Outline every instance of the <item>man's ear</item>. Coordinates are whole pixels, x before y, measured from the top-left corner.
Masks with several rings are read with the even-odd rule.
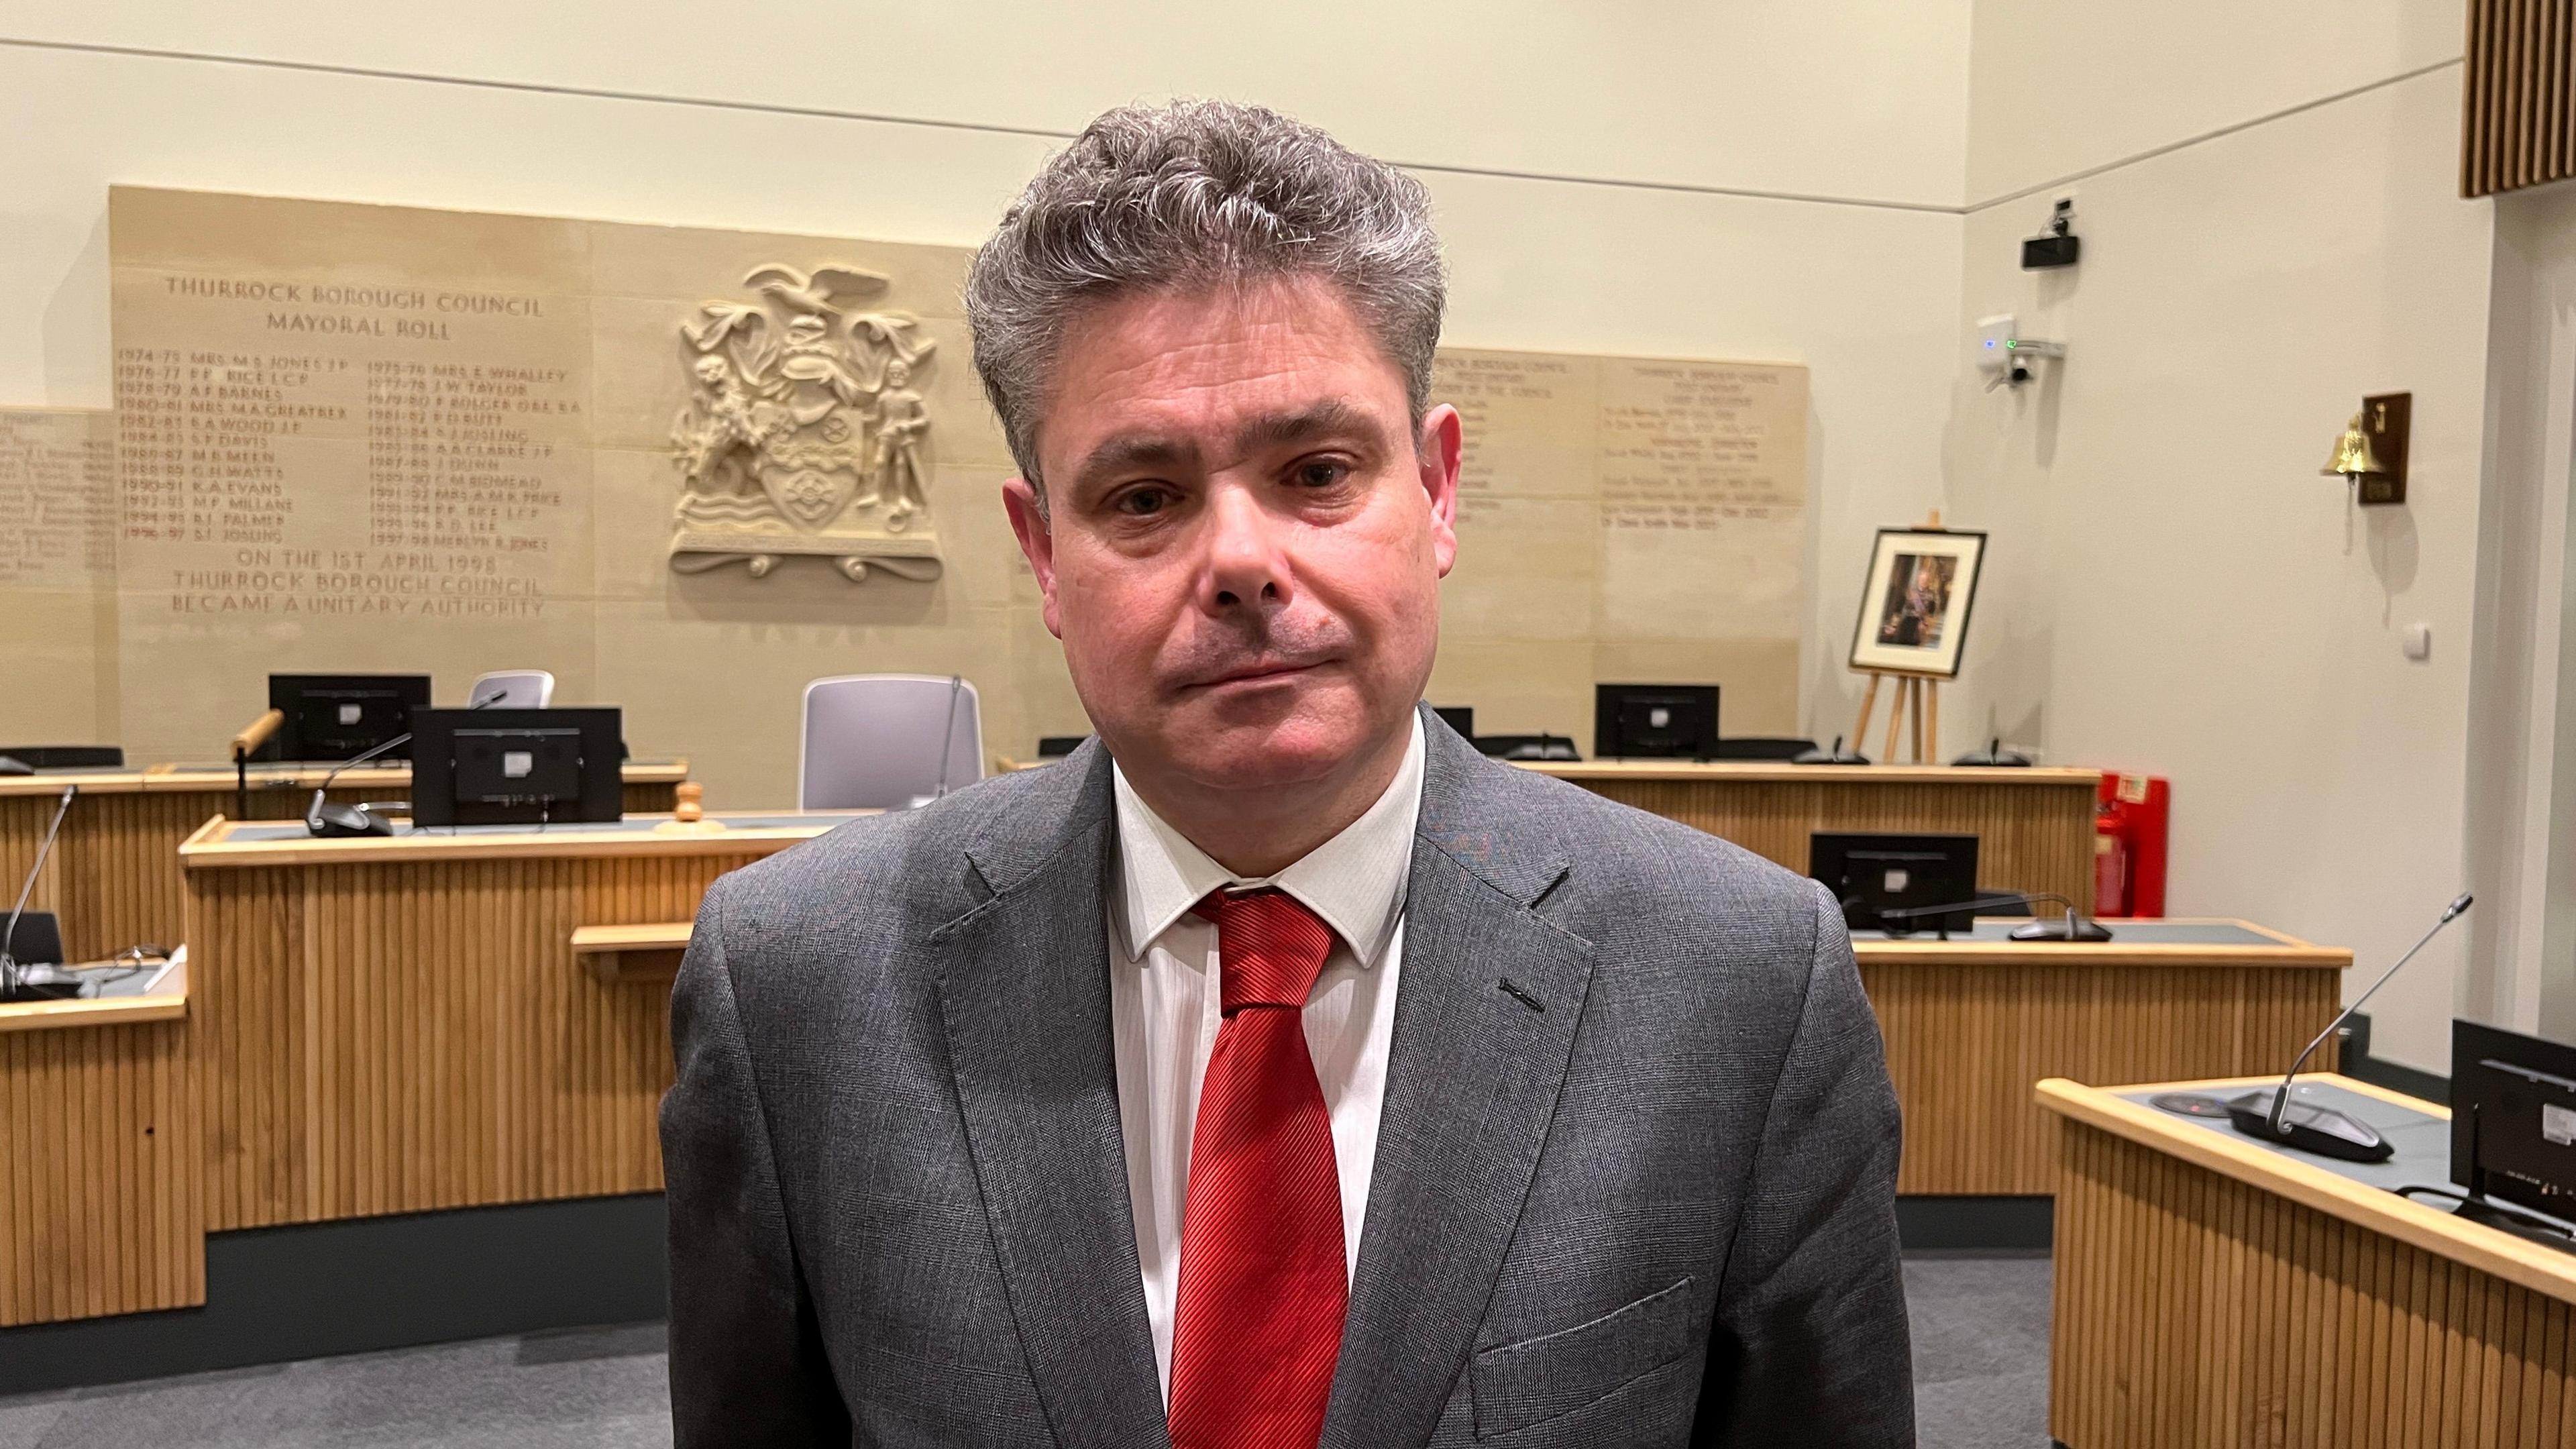
[[[1455,408],[1444,403],[1427,412],[1415,445],[1421,480],[1431,504],[1433,549],[1438,575],[1445,578],[1454,565],[1457,547],[1455,527],[1463,443],[1461,418]]]
[[[1061,639],[1056,598],[1052,529],[1041,507],[1036,483],[1014,476],[1003,485],[1002,499],[1017,540],[1042,590],[1042,618],[1050,633]]]

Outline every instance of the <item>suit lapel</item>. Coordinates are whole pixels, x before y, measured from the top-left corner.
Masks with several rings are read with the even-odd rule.
[[[1107,758],[1095,746],[1053,768],[1082,783],[1049,809],[1022,810],[968,852],[976,873],[993,895],[932,937],[948,960],[938,988],[949,1059],[977,1179],[1016,1323],[1041,1400],[1061,1445],[1167,1446],[1168,1437],[1143,1297],[1121,1133],[1112,1040],[1101,876],[1111,843]]]
[[[1410,882],[1387,1085],[1358,1263],[1322,1445],[1348,1449],[1427,1441],[1470,1349],[1512,1236],[1560,1092],[1589,983],[1592,948],[1529,909],[1568,868],[1561,852],[1492,809],[1498,779],[1442,726],[1427,724],[1433,743]]]

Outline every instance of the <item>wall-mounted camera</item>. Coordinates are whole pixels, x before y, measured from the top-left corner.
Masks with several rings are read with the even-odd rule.
[[[1977,367],[1988,375],[1987,391],[2000,386],[2018,387],[2034,377],[2032,363],[2040,359],[2063,359],[2066,354],[2065,344],[2019,336],[2015,316],[2005,314],[1981,319],[1972,349]]]
[[[2082,240],[2071,232],[2074,200],[2064,197],[2056,201],[2048,230],[2041,235],[2025,239],[2022,244],[2021,267],[2026,270],[2045,270],[2075,266],[2080,258]]]

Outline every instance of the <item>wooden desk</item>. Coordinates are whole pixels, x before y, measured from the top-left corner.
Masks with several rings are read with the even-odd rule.
[[[2094,892],[2095,807],[2101,772],[2089,769],[1892,766],[1825,767],[1746,762],[1596,761],[1521,765],[1737,843],[1804,875],[1809,866],[1810,834],[1822,830],[1977,834],[1980,838],[1980,885],[1997,890],[2051,892],[2072,898],[2089,914]]]
[[[2331,1105],[2354,1105],[2398,1146],[2398,1159],[2375,1169],[2292,1153],[2155,1109],[2137,1098],[2164,1090],[2236,1091],[2276,1080],[2262,1077],[2096,1090],[2056,1079],[2037,1084],[2037,1101],[2061,1120],[2061,1182],[2057,1198],[2050,1433],[2070,1449],[2182,1449],[2204,1446],[2571,1446],[2576,1437],[2576,1257],[2459,1218],[2386,1190],[2400,1180],[2444,1181],[2447,1110],[2338,1076],[2313,1077]]]
[[[182,963],[148,996],[0,1005],[0,1326],[189,1306],[204,1302],[200,1117],[187,1051],[188,967]]]
[[[2059,944],[1998,939],[2019,921],[1981,921],[1978,939],[1854,938],[1865,988],[1880,1021],[1907,1132],[1898,1190],[1907,1194],[2040,1195],[2056,1190],[2056,1122],[2030,1098],[2031,1084],[2048,1077],[2113,1082],[2238,1074],[2290,1060],[2339,1010],[2341,972],[2352,963],[2349,950],[2315,946],[2243,921],[2114,920],[2111,942]]]
[[[733,828],[714,834],[657,834],[653,816],[607,826],[472,830],[391,838],[313,840],[292,825],[214,820],[180,846],[196,987],[190,1052],[206,1121],[206,1227],[215,1231],[369,1215],[656,1190],[662,1185],[655,1109],[671,1078],[667,983],[606,981],[576,963],[576,938],[601,928],[688,920],[717,875],[822,833],[852,814],[717,815]]]
[[[66,950],[75,956],[100,957],[139,943],[173,944],[184,938],[184,893],[176,849],[198,827],[217,814],[238,815],[231,766],[164,766],[132,771],[0,776],[0,877],[12,892],[31,862],[66,784],[80,789],[30,904],[61,913]],[[299,819],[328,766],[292,765],[253,768],[248,799],[252,819]],[[687,778],[687,761],[633,762],[624,767],[626,811],[666,812],[673,808],[676,786]],[[330,798],[347,803],[405,797],[411,776],[407,765],[346,771],[334,782]]]
[[[2030,1098],[2031,1083],[2055,1075],[2110,1081],[2244,1071],[2289,1058],[2334,1016],[2349,951],[2308,944],[2242,921],[2117,921],[2113,943],[2055,944],[1998,940],[2016,921],[1983,923],[1984,939],[1855,939],[1863,980],[1880,1021],[1907,1131],[1898,1189],[1915,1195],[2042,1196],[2055,1190],[2055,1121]],[[690,921],[684,918],[575,931],[573,949],[602,980],[668,980],[690,939]]]

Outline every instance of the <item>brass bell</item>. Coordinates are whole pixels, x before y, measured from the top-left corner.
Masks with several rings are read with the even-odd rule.
[[[2368,434],[2363,428],[2363,416],[2356,412],[2336,443],[2327,465],[2319,471],[2325,476],[2339,476],[2352,479],[2365,475],[2384,474],[2387,470],[2377,453]]]

